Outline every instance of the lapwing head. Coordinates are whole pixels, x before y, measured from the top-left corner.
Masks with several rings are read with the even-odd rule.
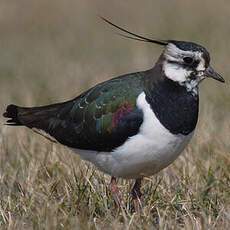
[[[225,82],[224,78],[214,70],[210,64],[210,56],[208,51],[202,46],[198,44],[191,42],[171,40],[160,40],[147,38],[145,37],[129,31],[121,27],[102,17],[101,17],[105,22],[115,27],[124,33],[118,35],[120,35],[127,38],[144,42],[154,43],[165,47],[163,52],[159,59],[158,64],[160,63],[162,65],[162,69],[164,76],[181,85],[185,86],[189,90],[196,89],[199,83],[206,78],[212,78],[216,80],[221,82]]]
[[[166,77],[182,85],[186,85],[188,87],[195,87],[203,80],[207,77],[210,77],[214,79],[219,81],[224,82],[223,77],[213,70],[210,64],[210,56],[208,51],[202,46],[198,44],[191,42],[168,40],[163,53],[162,64],[163,70]]]

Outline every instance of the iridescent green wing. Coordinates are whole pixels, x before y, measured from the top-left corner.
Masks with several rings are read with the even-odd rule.
[[[69,147],[83,149],[99,151],[109,151],[121,145],[131,136],[136,135],[143,120],[142,111],[137,108],[136,101],[139,94],[143,91],[142,80],[142,75],[139,73],[135,73],[116,78],[98,85],[92,88],[71,101],[39,107],[26,108],[13,105],[8,107],[4,116],[14,118],[7,122],[11,125],[24,125],[35,130],[43,135],[44,133],[47,134],[61,143]]]
[[[55,125],[52,127],[53,131],[52,132],[61,143],[75,148],[95,150],[98,151],[109,151],[119,146],[127,140],[131,136],[136,135],[143,120],[143,112],[136,107],[136,101],[138,96],[142,91],[141,76],[138,74],[134,74],[112,80],[108,82],[100,84],[90,90],[74,100],[68,103],[65,108],[62,108],[59,113],[59,119],[62,120],[62,125]],[[62,134],[57,135],[57,129],[62,129]],[[65,123],[66,129],[63,125]]]

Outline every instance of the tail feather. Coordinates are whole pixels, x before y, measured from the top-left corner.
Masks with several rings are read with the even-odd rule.
[[[3,115],[4,117],[9,118],[11,119],[7,120],[7,123],[5,124],[13,126],[18,126],[22,125],[22,124],[18,118],[18,106],[11,104],[12,105],[8,105],[6,109],[6,111]]]
[[[72,121],[69,115],[68,111],[70,111],[73,105],[73,101],[68,101],[66,102],[37,107],[23,107],[17,106],[12,104],[7,106],[6,111],[3,115],[6,118],[8,118],[6,125],[15,126],[25,126],[32,129],[36,132],[50,139],[55,139],[62,143],[65,143],[69,140],[63,140],[63,136],[65,137],[64,133],[68,126],[69,133],[70,131],[70,136],[75,134],[74,124],[72,125],[71,121]]]
[[[47,128],[49,120],[50,119],[55,116],[60,104],[53,104],[48,106],[34,107],[22,107],[11,104],[7,106],[6,111],[3,115],[5,117],[10,119],[8,120],[7,121],[6,125],[17,126],[26,126],[30,128],[36,128],[43,129]]]

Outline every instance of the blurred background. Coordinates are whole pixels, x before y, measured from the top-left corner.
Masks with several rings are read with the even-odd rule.
[[[212,168],[216,180],[220,182],[217,187],[213,197],[219,196],[218,210],[229,213],[229,192],[230,140],[230,70],[229,66],[230,54],[230,28],[229,24],[230,8],[230,1],[226,0],[141,0],[30,0],[0,0],[0,115],[4,112],[6,105],[12,103],[24,106],[36,106],[58,102],[73,98],[83,91],[100,82],[122,74],[148,69],[152,67],[162,51],[162,47],[155,45],[129,40],[116,35],[117,31],[101,21],[98,14],[134,32],[151,38],[187,40],[199,43],[209,50],[213,67],[226,79],[226,85],[210,79],[203,82],[200,87],[200,115],[196,135],[184,154],[175,164],[170,172],[164,176],[166,185],[162,190],[168,195],[168,186],[173,185],[172,181],[167,179],[172,172],[181,179],[183,174],[177,173],[188,170],[191,179],[187,185],[197,196],[197,200],[201,196],[199,192],[206,186],[206,177]],[[39,136],[25,129],[17,129],[0,125],[0,181],[6,186],[4,196],[6,217],[8,213],[8,192],[12,185],[17,180],[28,189],[38,201],[35,206],[41,201],[36,196],[42,187],[49,188],[50,184],[46,185],[43,176],[35,194],[37,169],[47,167],[48,163],[53,167],[55,161],[64,166],[72,155],[68,153],[59,146],[55,147],[58,151],[51,151],[51,145]],[[66,167],[71,179],[73,171]],[[221,219],[227,221],[227,215],[223,214]],[[46,202],[49,202],[49,192],[47,192]],[[39,156],[45,157],[42,161],[37,160]],[[62,171],[56,175],[58,181]],[[49,160],[47,160],[47,154],[51,154]],[[1,115],[0,122],[4,123]],[[37,224],[41,220],[39,215]],[[63,156],[56,154],[62,152]],[[20,176],[16,176],[16,170]],[[16,207],[19,201],[15,201]],[[215,225],[217,220],[213,218]]]
[[[208,79],[201,87],[202,108],[209,105],[219,109],[212,111],[216,116],[224,110],[225,116],[229,115],[229,103],[228,97],[230,93],[228,85],[229,74],[230,32],[229,22],[230,2],[226,0],[217,1],[213,0],[196,1],[168,0],[157,1],[149,0],[142,1],[134,0],[119,1],[115,0],[108,1],[104,0],[23,0],[0,0],[0,102],[1,113],[7,103],[15,103],[28,106],[46,104],[71,98],[77,95],[82,91],[99,82],[113,77],[122,74],[151,68],[163,49],[155,45],[127,40],[116,35],[116,30],[105,24],[99,19],[98,14],[106,17],[130,30],[153,38],[187,40],[201,43],[210,51],[213,65],[224,77],[228,82],[224,85]]]

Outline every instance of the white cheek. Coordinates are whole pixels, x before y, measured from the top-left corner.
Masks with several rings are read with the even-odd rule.
[[[197,71],[204,71],[206,69],[205,66],[205,62],[204,58],[203,58],[201,53],[197,52],[195,55],[197,60],[201,60],[200,61],[198,65],[196,68]]]
[[[186,81],[188,76],[190,75],[192,71],[187,70],[174,63],[168,63],[166,60],[163,65],[163,70],[164,72],[166,77],[174,81],[178,82],[182,82]]]
[[[203,59],[202,59],[196,69],[198,71],[203,71],[207,68],[205,68],[205,63]]]

